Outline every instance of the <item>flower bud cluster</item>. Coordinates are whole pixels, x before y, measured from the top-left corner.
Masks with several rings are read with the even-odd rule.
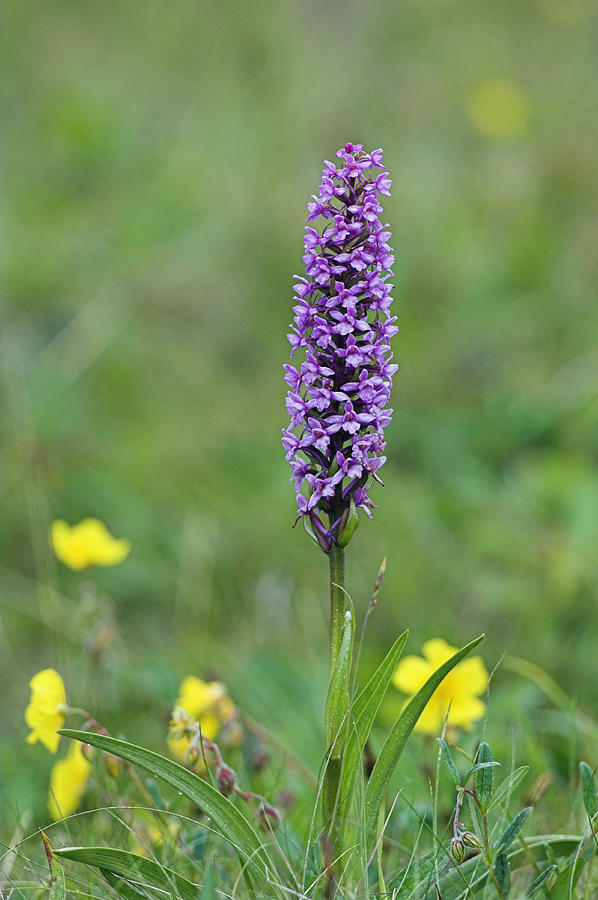
[[[378,471],[385,461],[383,428],[391,421],[392,410],[388,408],[392,379],[397,367],[393,362],[389,342],[398,329],[390,312],[392,286],[388,281],[395,260],[388,242],[391,234],[380,218],[383,211],[380,196],[390,196],[390,177],[384,169],[382,149],[367,153],[361,144],[348,144],[336,153],[341,165],[326,161],[318,194],[309,204],[304,247],[305,277],[297,277],[293,324],[288,338],[293,351],[304,350],[305,358],[299,365],[285,365],[285,380],[289,388],[286,405],[291,421],[282,438],[297,494],[298,517],[308,517],[315,536],[325,551],[338,542],[351,509],[360,508],[371,518],[372,503],[367,493],[373,480],[380,481]],[[308,224],[317,220],[322,221],[320,231]]]
[[[450,846],[450,852],[457,866],[463,861],[467,847],[478,849],[483,849],[484,845],[480,838],[475,833],[462,829],[461,825],[455,828],[453,839],[452,838]]]

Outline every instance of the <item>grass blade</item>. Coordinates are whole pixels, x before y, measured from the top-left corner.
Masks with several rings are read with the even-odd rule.
[[[395,723],[384,744],[373,770],[366,789],[365,806],[365,821],[368,840],[375,832],[378,812],[389,783],[406,743],[412,732],[415,725],[427,703],[446,675],[470,652],[480,643],[484,636],[482,635],[461,649],[434,672],[419,691],[409,702]]]
[[[340,808],[341,819],[348,815],[354,781],[359,767],[360,757],[371,730],[375,718],[392,678],[408,636],[408,631],[405,631],[395,642],[380,665],[355,700],[350,710],[351,724],[349,728],[345,749],[340,794],[341,799]]]
[[[127,851],[102,847],[72,847],[56,850],[55,855],[103,870],[128,882],[148,888],[152,888],[175,895],[182,900],[197,900],[200,887],[179,875],[172,870],[159,864],[155,861]]]
[[[123,878],[107,870],[101,869],[99,870],[106,881],[119,895],[124,900],[146,900],[147,895],[143,894],[132,886]]]
[[[86,743],[124,759],[150,772],[153,776],[161,779],[179,791],[199,808],[212,822],[225,839],[234,846],[244,866],[244,870],[261,893],[267,894],[273,890],[268,878],[268,873],[274,870],[261,840],[250,824],[236,807],[209,784],[182,766],[154,752],[130,743],[107,736],[90,732],[62,729],[59,733],[67,737]]]

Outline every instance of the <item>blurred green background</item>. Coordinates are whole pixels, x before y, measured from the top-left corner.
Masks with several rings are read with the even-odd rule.
[[[598,13],[592,0],[374,0],[368,2],[78,2],[6,4],[3,11],[4,217],[3,740],[5,820],[8,829],[30,807],[43,822],[50,760],[43,748],[24,745],[28,678],[47,664],[61,669],[72,701],[91,709],[111,730],[159,748],[180,679],[189,672],[223,678],[238,701],[317,765],[326,674],[327,561],[293,525],[294,495],[279,439],[286,420],[282,374],[292,302],[291,275],[300,272],[305,205],[319,180],[322,161],[348,140],[382,148],[395,185],[386,209],[396,250],[397,376],[384,479],[373,523],[363,521],[349,552],[348,587],[362,614],[381,560],[388,557],[387,574],[363,659],[370,667],[399,631],[411,627],[410,652],[435,635],[459,645],[485,630],[483,656],[491,669],[504,651],[541,665],[591,715],[596,707],[595,657],[598,628],[598,309],[596,304],[598,173]],[[77,575],[54,560],[46,538],[52,518],[76,522],[92,514],[133,543],[132,556],[120,567]],[[539,734],[547,726],[546,701],[538,688],[502,666],[494,682],[489,731],[507,741],[522,721]],[[556,765],[555,758],[538,750],[537,771]]]

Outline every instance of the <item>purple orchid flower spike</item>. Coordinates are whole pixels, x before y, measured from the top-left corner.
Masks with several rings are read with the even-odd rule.
[[[326,161],[319,190],[309,203],[304,248],[305,276],[296,276],[294,318],[289,337],[292,358],[297,351],[305,351],[305,360],[285,367],[285,380],[289,386],[287,406],[291,421],[282,438],[297,494],[298,518],[308,518],[312,535],[326,552],[346,544],[355,529],[360,508],[371,518],[372,503],[367,493],[385,461],[384,427],[391,421],[392,410],[388,408],[393,376],[398,367],[392,363],[390,340],[398,329],[390,312],[394,256],[388,243],[391,233],[381,220],[381,196],[390,196],[390,177],[384,169],[382,149],[367,153],[361,144],[347,144],[336,153],[339,164]]]

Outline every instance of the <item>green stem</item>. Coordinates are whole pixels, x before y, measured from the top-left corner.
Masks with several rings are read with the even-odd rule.
[[[330,679],[333,674],[343,637],[345,608],[346,604],[344,588],[345,584],[345,550],[333,544],[329,553],[330,585]]]
[[[329,552],[330,586],[330,684],[332,680],[341,647],[345,622],[346,599],[344,590],[345,578],[345,560],[344,549],[334,544]],[[339,836],[335,818],[337,810],[338,796],[342,766],[342,747],[337,747],[328,759],[324,780],[324,823],[333,852],[336,856],[339,850]],[[326,735],[330,731],[326,721]]]

